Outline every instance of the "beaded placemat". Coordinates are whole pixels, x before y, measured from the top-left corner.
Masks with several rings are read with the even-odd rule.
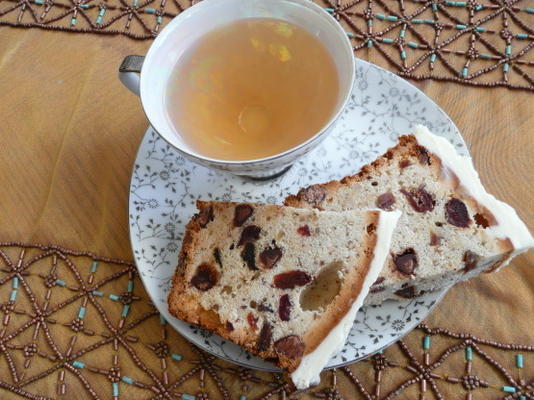
[[[534,5],[531,0],[361,0],[313,0],[322,6],[343,24],[354,45],[357,56],[382,64],[403,77],[416,80],[432,79],[488,87],[501,86],[534,91],[534,56],[531,50],[534,46]],[[0,0],[0,25],[27,28],[37,28],[85,33],[120,34],[135,39],[153,39],[169,20],[196,1],[192,0]]]
[[[151,304],[131,262],[100,257],[91,253],[71,251],[57,246],[17,243],[0,243],[0,356],[4,373],[0,374],[0,398],[11,398],[15,394],[32,399],[120,399],[170,399],[193,400],[224,399],[287,399],[288,387],[280,375],[255,371],[235,366],[207,354],[186,342],[160,316]],[[444,393],[454,393],[454,399],[534,399],[534,346],[501,343],[447,330],[422,325],[403,340],[369,359],[340,369],[323,373],[322,384],[303,393],[290,395],[291,398],[356,399],[436,399],[453,398]]]

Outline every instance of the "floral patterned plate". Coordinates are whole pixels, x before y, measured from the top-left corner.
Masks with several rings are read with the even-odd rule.
[[[166,300],[181,244],[185,225],[194,212],[196,199],[247,202],[281,203],[286,196],[307,185],[340,178],[356,172],[364,164],[370,162],[392,145],[400,134],[409,132],[415,124],[422,123],[434,132],[447,138],[463,153],[467,153],[464,143],[455,125],[442,110],[419,90],[401,78],[375,65],[356,59],[356,77],[351,100],[332,134],[314,151],[279,178],[265,182],[255,181],[204,168],[182,157],[149,128],[139,148],[131,179],[129,203],[130,236],[136,264],[149,295],[165,319],[185,337],[204,350],[234,363],[261,370],[277,370],[274,366],[248,354],[245,350],[215,335],[172,317],[168,312]],[[374,353],[402,337],[419,323],[447,291],[443,289],[417,298],[398,302],[390,301],[377,306],[364,307],[358,314],[344,349],[329,361],[329,368],[353,362]]]

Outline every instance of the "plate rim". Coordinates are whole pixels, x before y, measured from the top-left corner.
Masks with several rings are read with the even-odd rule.
[[[152,304],[169,325],[191,344],[216,357],[236,365],[247,368],[260,371],[276,373],[283,372],[273,364],[272,368],[257,366],[252,366],[241,361],[227,357],[226,355],[217,354],[209,347],[205,347],[195,343],[187,336],[180,331],[168,317],[175,318],[169,312],[167,306],[163,310],[158,307],[159,301],[153,293],[147,289],[147,285],[144,280],[149,278],[144,276],[140,273],[141,269],[138,264],[134,251],[134,242],[130,216],[133,215],[131,206],[132,186],[134,175],[133,170],[140,154],[143,142],[146,136],[152,131],[157,135],[164,138],[149,124],[139,143],[132,166],[128,189],[128,232],[133,261],[138,272],[139,276],[144,288],[148,295]],[[363,66],[375,68],[406,83],[420,95],[427,99],[440,112],[448,119],[457,133],[459,140],[463,146],[468,157],[472,158],[469,149],[460,131],[452,119],[433,99],[412,83],[398,75],[378,65],[354,56],[354,63],[363,63]],[[374,351],[335,365],[325,367],[324,370],[328,370],[343,367],[368,358],[397,342],[416,329],[418,324],[414,324],[416,325],[395,337],[385,345]],[[450,285],[433,292],[437,294],[435,302],[428,310],[424,319],[426,319],[454,285]],[[190,323],[180,320],[184,324],[195,325]],[[353,83],[353,91],[356,84],[356,78]],[[221,337],[223,341],[232,342],[227,339]]]

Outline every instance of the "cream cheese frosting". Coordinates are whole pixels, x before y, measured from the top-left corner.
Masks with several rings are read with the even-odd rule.
[[[380,212],[377,228],[377,239],[373,254],[373,258],[371,262],[369,270],[365,278],[360,292],[349,310],[337,325],[332,329],[321,343],[312,352],[305,355],[296,370],[291,374],[291,378],[294,384],[297,389],[303,389],[320,382],[320,374],[332,356],[338,353],[343,348],[357,313],[369,291],[370,287],[376,280],[383,266],[389,252],[392,234],[399,218],[401,214],[400,210],[393,212]]]
[[[512,243],[514,250],[508,259],[502,266],[506,265],[515,256],[534,246],[534,239],[526,226],[511,206],[497,199],[486,191],[481,182],[479,175],[475,169],[471,158],[459,155],[452,145],[447,139],[433,134],[424,126],[418,125],[415,130],[415,136],[419,144],[426,148],[429,152],[433,153],[440,158],[443,164],[457,176],[461,185],[475,200],[492,213],[497,223],[485,229],[486,233],[495,238],[503,239],[508,238]]]

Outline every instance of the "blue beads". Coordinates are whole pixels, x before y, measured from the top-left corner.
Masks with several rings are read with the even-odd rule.
[[[534,14],[534,8],[525,8],[524,11],[528,13]]]
[[[158,16],[156,19],[157,24],[161,24],[163,20],[161,16]]]
[[[195,396],[190,394],[183,393],[181,396],[182,400],[196,400]]]
[[[398,17],[396,16],[387,16],[386,19],[387,21],[394,22],[398,21]]]
[[[425,336],[423,339],[423,349],[425,350],[429,350],[430,348],[431,340],[430,336]]]
[[[373,46],[373,44],[372,40],[368,40],[367,43],[367,47],[369,48]]]
[[[466,7],[467,5],[467,3],[463,1],[445,1],[445,4],[449,6],[462,7]]]
[[[456,29],[463,30],[461,29],[465,29],[468,27],[465,25],[461,24],[457,24],[456,27]]]
[[[403,60],[407,58],[406,51],[402,50],[400,54],[401,59],[403,59]]]
[[[463,78],[466,78],[468,75],[468,68],[466,67],[465,66],[462,70],[461,74]]]
[[[524,358],[522,354],[517,354],[516,356],[515,354],[515,359],[517,368],[523,368],[524,366]]]
[[[507,73],[509,71],[509,67],[510,67],[508,63],[504,63],[503,66],[502,71],[503,69],[503,72]]]
[[[85,9],[87,9],[91,6],[88,4],[82,4],[81,3],[80,8]]]
[[[529,35],[528,34],[520,33],[521,34],[516,34],[516,38],[521,39],[528,39],[529,37]]]
[[[324,10],[329,13],[333,13],[336,11],[332,8],[325,8]]]
[[[381,41],[382,43],[391,44],[395,41],[394,40],[389,38],[382,38]]]
[[[104,295],[104,293],[103,292],[94,290],[93,292],[92,290],[92,294],[95,296],[103,297]]]
[[[16,301],[17,296],[18,292],[18,291],[14,289],[14,291],[13,289],[10,295],[9,301],[13,302]]]
[[[95,273],[97,270],[98,266],[98,262],[96,261],[92,261],[91,267],[90,270],[91,273]],[[103,16],[105,13],[105,9],[101,9],[98,15],[101,16]]]
[[[401,29],[400,33],[399,31],[399,36],[400,38],[404,38],[405,36],[406,31],[405,29]]]
[[[511,45],[507,45],[505,49],[505,54],[507,55],[511,55],[512,51],[512,47]]]
[[[123,382],[131,385],[134,383],[134,380],[131,378],[127,376],[123,376],[121,379]]]
[[[74,26],[78,23],[77,22],[76,18],[72,18],[71,21],[70,25],[73,26]]]
[[[118,397],[119,395],[119,386],[118,382],[113,382],[112,385],[112,393],[113,397]]]
[[[502,389],[504,392],[509,393],[514,393],[516,392],[516,388],[511,386],[503,386]]]
[[[474,29],[478,32],[483,32],[487,31],[487,29],[483,27],[477,27]]]
[[[171,356],[172,359],[176,361],[180,361],[184,358],[180,355],[175,353],[172,353]]]
[[[34,0],[34,3],[39,5],[43,5],[45,3],[44,0]]]
[[[377,13],[379,14],[375,14],[375,17],[380,20],[385,20],[386,18],[387,17],[383,14]]]
[[[145,13],[149,14],[153,14],[157,11],[153,8],[145,8],[144,11]]]
[[[346,32],[346,34],[349,38],[353,38],[354,36],[354,34],[350,32]]]
[[[120,297],[116,295],[112,294],[111,294],[107,297],[110,297],[108,298],[114,301],[119,301]]]
[[[130,281],[129,279],[127,289],[128,292],[132,292],[134,288],[134,283],[131,279]]]
[[[413,48],[417,48],[420,46],[417,43],[413,42],[411,42],[411,41],[407,43],[409,47]]]
[[[12,281],[12,287],[13,289],[17,289],[18,287],[19,282],[19,278],[18,277],[14,277]]]
[[[84,306],[80,307],[78,314],[78,318],[83,319],[85,315],[86,311],[86,307],[82,307]]]
[[[473,358],[473,351],[471,347],[466,347],[465,352],[465,359],[469,361],[471,361]]]
[[[241,395],[239,399],[240,400],[247,400],[246,396],[242,395]]]
[[[81,369],[85,368],[85,363],[84,363],[80,361],[74,361],[72,364],[73,367]]]
[[[130,309],[130,305],[124,305],[121,315],[121,317],[126,317],[128,314]]]
[[[434,63],[437,57],[438,56],[434,53],[433,53],[430,58],[430,62],[433,63]]]
[[[65,287],[66,285],[67,284],[63,281],[59,279],[56,279],[55,283],[60,286]]]
[[[163,315],[160,314],[160,323],[161,325],[165,325],[167,322],[163,316]]]

